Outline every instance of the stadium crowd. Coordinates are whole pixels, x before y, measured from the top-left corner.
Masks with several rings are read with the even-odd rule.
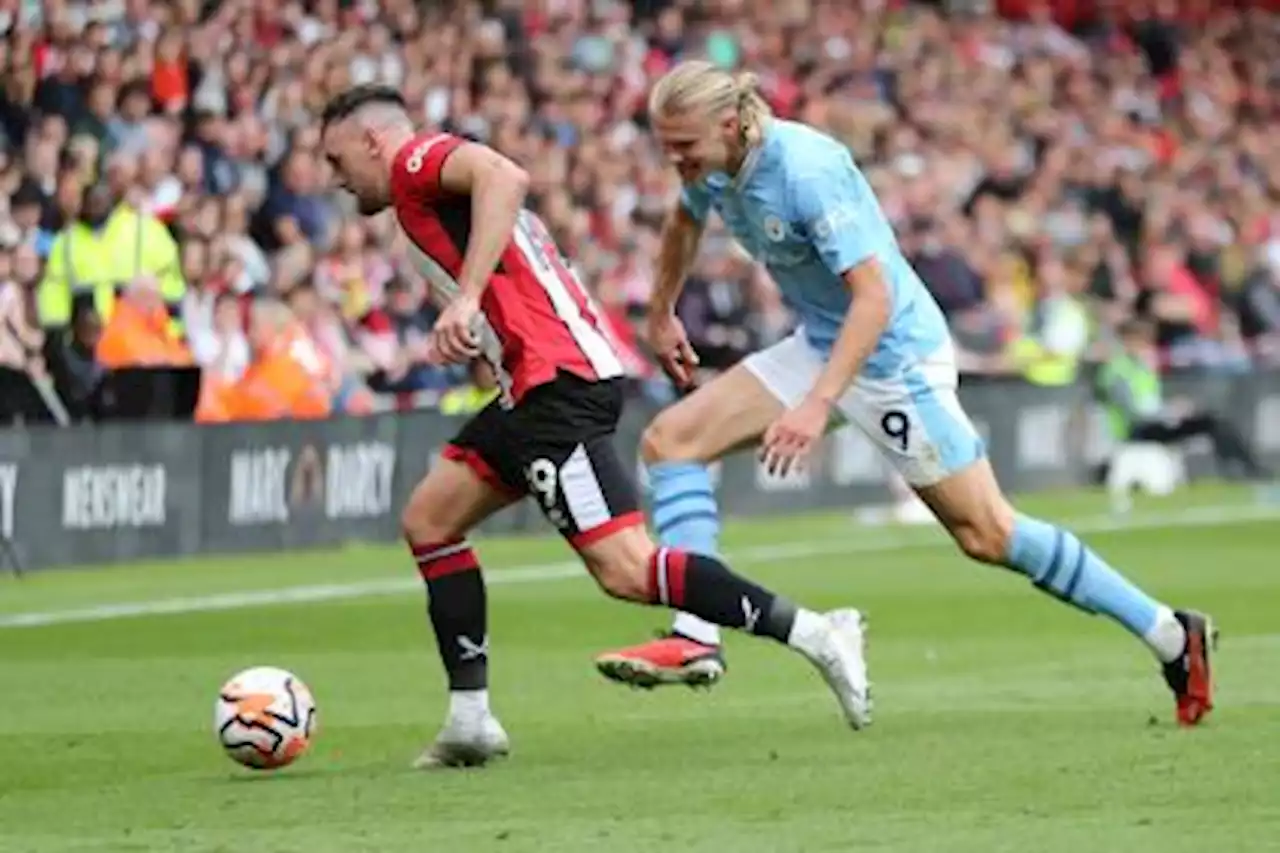
[[[1018,373],[1045,384],[1069,383],[1127,318],[1152,320],[1166,363],[1236,370],[1280,358],[1280,84],[1280,15],[1214,2],[1071,3],[1069,20],[1042,3],[1021,3],[1014,18],[959,1],[949,10],[888,0],[501,0],[420,4],[407,0],[44,0],[0,0],[0,365],[50,379],[73,412],[89,398],[106,370],[137,365],[198,365],[205,376],[197,417],[211,421],[371,412],[390,405],[436,405],[463,411],[484,402],[484,377],[465,369],[426,366],[421,358],[434,315],[403,259],[403,239],[388,214],[365,221],[329,185],[315,118],[328,97],[354,83],[381,80],[402,88],[419,121],[492,144],[531,172],[532,202],[594,293],[636,377],[658,387],[637,330],[649,292],[658,226],[677,186],[645,129],[646,88],[671,62],[693,55],[756,70],[775,113],[827,128],[850,146],[870,177],[905,248],[950,318],[969,373]],[[751,265],[723,233],[712,231],[679,309],[707,367],[721,367],[785,333],[791,320],[766,274]]]

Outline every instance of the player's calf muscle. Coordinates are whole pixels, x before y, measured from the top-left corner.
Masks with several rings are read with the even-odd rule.
[[[1013,525],[1012,510],[1010,509],[1007,516],[995,515],[985,517],[980,521],[969,519],[951,526],[949,531],[963,552],[972,559],[989,564],[1003,564],[1007,553]]]
[[[975,560],[990,564],[1004,564],[1014,527],[1014,511],[997,484],[987,461],[982,460],[934,485],[917,488],[918,494],[936,515],[965,554]]]
[[[620,531],[583,549],[580,553],[588,569],[602,590],[613,598],[636,602],[647,602],[650,596],[648,577],[648,565],[657,547],[642,527],[632,527]]]

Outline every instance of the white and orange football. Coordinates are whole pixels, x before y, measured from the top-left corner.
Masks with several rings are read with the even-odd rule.
[[[236,674],[221,687],[215,706],[214,723],[215,733],[226,754],[238,763],[253,769],[275,769],[291,764],[308,750],[316,730],[316,706],[310,689],[298,677],[283,669],[272,667],[254,667]]]

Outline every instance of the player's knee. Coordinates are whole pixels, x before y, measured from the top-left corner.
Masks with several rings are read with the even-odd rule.
[[[1003,563],[1013,531],[1014,521],[1012,511],[1003,512],[996,508],[981,516],[956,525],[951,533],[966,555],[975,560],[989,564],[999,564]]]
[[[646,464],[675,461],[700,461],[696,428],[672,409],[668,409],[657,416],[645,429],[641,437],[641,456]]]
[[[413,543],[428,543],[449,541],[465,532],[457,530],[456,514],[449,511],[448,500],[440,500],[441,496],[428,490],[418,489],[412,495],[401,513],[400,522],[402,533],[406,540]]]

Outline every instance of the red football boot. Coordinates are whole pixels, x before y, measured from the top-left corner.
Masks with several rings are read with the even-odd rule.
[[[603,675],[611,680],[646,689],[668,684],[684,684],[694,687],[710,687],[725,675],[726,667],[721,650],[718,646],[705,645],[673,633],[639,645],[604,654],[596,658],[596,666]]]
[[[1176,699],[1176,713],[1178,723],[1184,726],[1199,725],[1213,708],[1213,688],[1210,664],[1210,656],[1217,643],[1217,632],[1208,616],[1189,611],[1176,611],[1175,616],[1184,627],[1187,638],[1186,646],[1181,656],[1163,667],[1163,674]]]

